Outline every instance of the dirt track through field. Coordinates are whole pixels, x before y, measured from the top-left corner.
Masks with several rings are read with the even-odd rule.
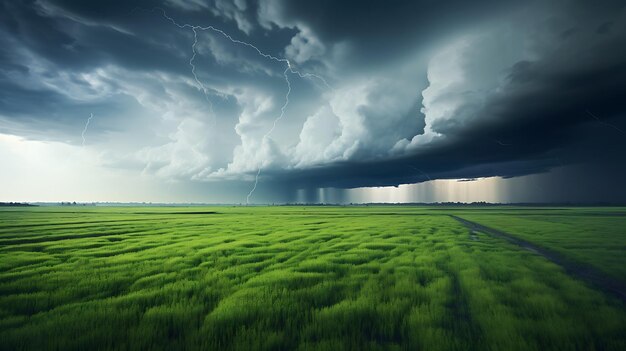
[[[554,263],[560,266],[570,275],[591,284],[605,292],[614,296],[626,303],[626,284],[614,278],[613,278],[591,266],[570,260],[559,253],[518,238],[512,235],[462,218],[454,215],[449,216],[458,221],[471,230],[482,232],[495,237],[502,238],[527,250],[544,257]]]

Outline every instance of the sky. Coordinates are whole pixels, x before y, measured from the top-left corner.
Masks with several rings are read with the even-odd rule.
[[[544,0],[410,1],[166,0],[156,1],[0,0],[0,201],[76,201],[244,203],[318,202],[331,203],[386,202],[595,202],[626,203],[626,30],[626,4],[622,1]]]

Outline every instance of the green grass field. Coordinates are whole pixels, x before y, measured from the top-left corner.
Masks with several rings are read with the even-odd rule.
[[[626,209],[557,209],[386,207],[235,207],[139,208],[53,207],[0,209],[0,349],[5,350],[110,350],[231,350],[389,350],[626,350],[626,306],[621,301],[566,274],[562,267],[498,238],[472,232],[447,215],[453,214],[502,230],[590,264],[620,279],[625,279]]]
[[[576,261],[589,264],[622,281],[626,282],[626,221],[626,212],[622,209],[569,209],[558,211],[544,211],[525,213],[495,213],[465,214],[464,218],[513,234],[518,237],[543,246],[563,254]]]

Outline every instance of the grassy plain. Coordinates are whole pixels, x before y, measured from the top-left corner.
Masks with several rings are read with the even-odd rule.
[[[626,308],[623,303],[566,275],[559,266],[509,243],[480,233],[474,234],[446,214],[453,213],[516,233],[530,222],[506,228],[507,221],[496,222],[498,214],[511,215],[511,210],[481,210],[400,207],[292,207],[84,208],[49,207],[0,209],[0,350],[142,349],[275,350],[369,350],[626,350]],[[605,228],[603,216],[579,220],[589,226],[571,233],[571,241],[593,239],[595,228]],[[613,261],[625,263],[624,256],[610,250],[603,254],[617,256],[593,263],[621,276]],[[568,239],[557,233],[553,239],[548,231],[529,238],[550,246]],[[602,232],[598,235],[624,247],[624,237]]]
[[[501,230],[518,237],[558,252],[578,262],[589,264],[619,280],[626,282],[626,210],[622,208],[568,208],[561,209],[514,211],[499,212],[499,211],[465,212],[463,217],[490,227]]]

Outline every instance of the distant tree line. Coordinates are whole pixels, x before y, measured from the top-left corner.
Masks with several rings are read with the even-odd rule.
[[[35,206],[37,205],[28,204],[28,203],[10,202],[0,202],[0,206],[4,206],[9,207],[9,206],[13,207],[20,206]]]

